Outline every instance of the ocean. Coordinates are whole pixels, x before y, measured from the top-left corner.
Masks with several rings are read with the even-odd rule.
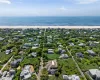
[[[92,17],[88,16],[73,17],[60,17],[62,16],[58,17],[53,17],[49,16],[51,17],[0,17],[0,26],[100,26],[100,16],[92,16],[94,17],[90,16]]]

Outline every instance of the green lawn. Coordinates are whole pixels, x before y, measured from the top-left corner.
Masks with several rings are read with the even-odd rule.
[[[3,64],[7,62],[12,55],[13,54],[8,54],[8,55],[4,53],[6,52],[0,52],[0,64]]]
[[[47,56],[49,60],[58,59],[59,58],[59,54],[54,54],[56,53],[52,54],[47,54]]]

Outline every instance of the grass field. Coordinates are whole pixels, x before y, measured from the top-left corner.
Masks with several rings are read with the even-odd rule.
[[[52,54],[47,54],[47,56],[49,60],[58,59],[59,58],[59,54],[54,54],[56,53]]]
[[[13,54],[8,54],[8,55],[3,52],[0,52],[0,63],[1,65],[7,62],[12,55]]]

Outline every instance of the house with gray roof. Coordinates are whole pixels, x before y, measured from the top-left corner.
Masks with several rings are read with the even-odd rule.
[[[57,66],[57,61],[55,60],[54,60],[47,62],[47,63],[45,67],[48,71],[49,74],[54,75],[57,70],[58,64]]]
[[[10,54],[12,52],[11,48],[10,50],[6,50],[5,52],[6,54]]]
[[[83,43],[81,43],[77,45],[81,46],[85,46],[85,44]]]
[[[22,48],[26,49],[32,47],[32,44],[30,43],[25,43]]]
[[[0,80],[13,80],[14,75],[15,77],[16,71],[14,69],[10,69],[12,70],[2,72],[2,74]]]
[[[1,37],[0,36],[0,41],[3,41],[5,39]]]
[[[40,44],[36,43],[34,45],[33,43],[32,49],[35,49],[40,47]]]
[[[20,74],[20,79],[22,80],[26,80],[30,78],[31,78],[33,72],[31,70],[31,66],[30,65],[26,65],[23,69],[21,73]]]
[[[37,53],[35,52],[33,52],[31,53],[32,57],[37,57]]]
[[[66,54],[61,54],[59,58],[66,59],[68,58],[68,55]]]
[[[18,59],[11,62],[11,67],[13,68],[17,68],[18,67],[20,62],[22,61],[22,59]]]
[[[63,80],[80,80],[80,77],[76,75],[63,75]]]
[[[87,50],[88,54],[89,52],[89,55],[93,56],[96,56],[96,53],[92,50]]]
[[[91,69],[89,70],[89,74],[93,79],[94,80],[100,80],[100,70],[96,69]]]
[[[74,43],[69,43],[69,46],[74,46]]]
[[[48,54],[53,54],[54,52],[54,50],[52,49],[48,49]]]
[[[84,58],[84,56],[81,52],[77,52],[79,53],[76,53],[76,57],[83,58]]]

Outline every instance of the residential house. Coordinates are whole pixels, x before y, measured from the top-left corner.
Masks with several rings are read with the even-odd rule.
[[[79,76],[75,75],[63,75],[63,80],[80,80]]]
[[[64,59],[68,58],[68,55],[66,54],[60,54],[62,55],[58,58],[63,58]]]
[[[30,42],[34,41],[34,39],[32,38],[28,38],[29,43]]]
[[[0,80],[13,80],[13,78],[16,73],[17,72],[13,69],[12,69],[8,71],[4,71],[1,76]]]
[[[37,57],[37,53],[35,52],[33,52],[31,53],[32,57]]]
[[[94,56],[96,56],[96,53],[95,52],[91,50],[87,50],[87,53],[88,51],[89,55]]]
[[[90,69],[89,71],[89,75],[95,80],[100,80],[100,70],[96,69]]]
[[[61,54],[63,54],[67,51],[65,50],[63,50],[62,49]]]
[[[23,51],[20,51],[18,54],[22,55],[26,52]]]
[[[11,62],[11,67],[13,68],[17,68],[18,67],[20,62],[22,61],[22,59],[18,59]]]
[[[58,52],[61,53],[62,52],[62,48],[58,48]]]
[[[30,43],[25,43],[23,46],[24,50],[25,49],[32,47],[32,44]]]
[[[5,39],[1,37],[0,36],[0,41],[3,41]]]
[[[33,49],[39,48],[40,44],[36,43],[38,44],[34,44],[32,48]]]
[[[83,58],[84,56],[81,52],[77,52],[79,53],[76,53],[76,57]]]
[[[69,46],[74,46],[74,43],[69,43]]]
[[[63,54],[67,51],[61,48],[58,48],[58,52],[61,54]]]
[[[49,61],[45,67],[47,69],[49,74],[54,75],[57,70],[57,61],[55,60],[51,60],[53,61]]]
[[[12,52],[11,48],[10,50],[6,50],[5,52],[6,54],[10,54]]]
[[[81,46],[85,46],[85,44],[83,43],[81,43],[77,45]]]
[[[54,52],[54,50],[52,49],[48,49],[48,54],[53,54]]]
[[[57,47],[59,48],[63,48],[63,46],[61,44]]]
[[[30,78],[31,78],[33,71],[34,73],[33,66],[29,65],[26,65],[23,69],[21,73],[20,74],[20,79],[22,80],[26,80]]]

